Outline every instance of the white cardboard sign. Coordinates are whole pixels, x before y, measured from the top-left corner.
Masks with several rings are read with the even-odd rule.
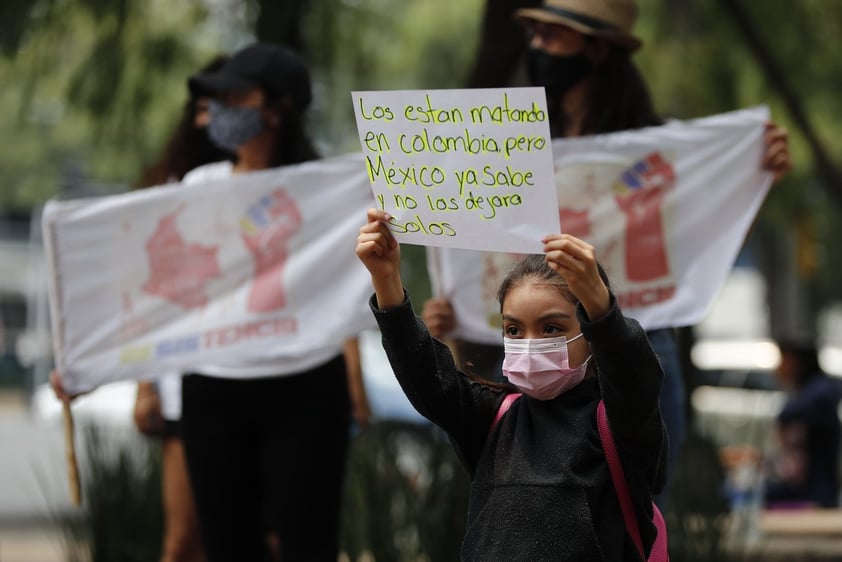
[[[430,90],[424,91],[365,91],[352,93],[356,119],[368,177],[378,206],[392,215],[391,228],[398,241],[421,245],[512,252],[541,252],[543,235],[559,231],[558,206],[555,193],[552,153],[544,90],[540,88],[508,88],[503,89]]]

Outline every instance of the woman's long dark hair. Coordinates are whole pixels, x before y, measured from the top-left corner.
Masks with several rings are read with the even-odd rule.
[[[267,107],[273,107],[277,110],[280,117],[280,124],[277,137],[273,147],[273,152],[269,162],[270,167],[294,164],[317,159],[319,155],[306,131],[304,110],[294,108],[291,98],[274,96],[267,93]]]
[[[663,124],[663,119],[655,112],[649,91],[628,51],[619,46],[611,44],[609,52],[604,60],[596,64],[585,94],[588,106],[583,119],[580,134],[584,135],[603,134]],[[563,134],[567,124],[563,122],[553,129]]]
[[[655,113],[649,90],[635,64],[631,59],[628,51],[616,45],[611,45],[609,53],[605,60],[596,65],[587,93],[588,107],[582,125],[582,135],[602,134],[663,124],[663,119]]]
[[[232,158],[232,155],[219,148],[210,141],[205,128],[196,127],[195,120],[197,109],[196,105],[199,97],[192,92],[185,105],[180,119],[168,141],[166,147],[158,159],[144,170],[134,189],[164,184],[173,181],[180,181],[187,172],[202,165]],[[228,59],[224,56],[218,56],[199,71],[203,74],[210,73],[219,69]]]

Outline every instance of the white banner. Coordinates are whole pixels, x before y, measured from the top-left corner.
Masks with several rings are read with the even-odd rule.
[[[701,320],[727,275],[771,183],[771,175],[761,170],[764,124],[768,117],[768,108],[758,107],[685,122],[671,122],[663,126],[599,136],[555,140],[553,148],[561,229],[593,244],[625,313],[638,319],[646,329],[692,325]],[[496,290],[518,255],[428,247],[428,265],[435,294],[451,298],[459,325],[452,336],[480,343],[502,343]]]
[[[202,364],[267,361],[286,358],[303,358],[315,351],[333,346],[375,324],[366,301],[372,292],[369,275],[354,253],[356,236],[374,202],[361,154],[355,154],[199,184],[163,186],[104,198],[48,203],[42,221],[51,275],[50,288],[56,364],[70,392],[86,391],[110,381],[154,377],[166,371],[185,371]]]

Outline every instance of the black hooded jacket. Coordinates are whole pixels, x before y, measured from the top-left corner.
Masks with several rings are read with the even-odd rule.
[[[627,534],[597,429],[596,411],[599,400],[604,399],[608,419],[624,468],[647,555],[657,533],[652,522],[652,496],[663,488],[667,455],[667,438],[657,403],[663,371],[642,329],[636,321],[623,317],[612,296],[612,308],[604,318],[591,323],[581,306],[576,310],[584,337],[590,344],[598,374],[552,400],[542,401],[523,395],[495,427],[491,425],[506,392],[472,380],[457,370],[448,347],[430,336],[423,323],[414,314],[408,298],[401,306],[381,311],[372,297],[371,305],[382,332],[383,345],[402,388],[418,412],[445,430],[472,480],[468,522],[462,549],[463,561],[635,561],[641,559]]]

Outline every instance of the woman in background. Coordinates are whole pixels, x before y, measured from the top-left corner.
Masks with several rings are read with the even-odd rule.
[[[527,68],[530,85],[544,87],[546,94],[551,136],[567,138],[610,133],[664,124],[664,120],[656,113],[646,84],[631,56],[643,43],[631,32],[638,12],[635,0],[545,0],[539,7],[516,10],[515,17],[526,27],[528,40]],[[659,403],[670,440],[669,475],[676,465],[685,434],[686,413],[684,382],[674,328],[665,328],[646,332],[665,370]],[[763,160],[757,164],[772,173],[776,182],[791,168],[786,130],[768,122],[764,139],[766,148]],[[433,336],[439,338],[447,337],[458,321],[448,300],[439,296],[424,303],[422,318]],[[478,354],[492,355],[483,363],[494,365],[502,360],[503,346],[490,349],[468,342],[456,342],[462,357],[475,358]],[[564,224],[565,232],[587,239],[586,230],[574,224]],[[654,252],[637,248],[649,254]],[[663,496],[657,499],[662,505]]]
[[[776,419],[775,434],[777,438],[778,450],[765,492],[766,504],[770,507],[799,504],[825,508],[836,508],[839,504],[839,456],[842,433],[838,411],[842,389],[839,381],[834,381],[821,370],[814,344],[790,340],[780,340],[778,344],[781,354],[781,362],[776,372],[779,385],[787,394],[786,400]]]
[[[188,475],[180,431],[180,374],[161,375],[156,382],[145,381],[138,384],[133,421],[143,434],[161,437],[162,487],[162,499],[165,519],[161,562],[197,562],[205,560],[193,497]],[[180,181],[189,170],[205,164],[230,159],[231,154],[214,145],[207,136],[209,97],[190,92],[180,120],[160,157],[144,171],[136,189]],[[224,64],[226,57],[218,57],[202,68],[201,73],[213,72]]]
[[[208,561],[259,560],[335,562],[338,554],[339,512],[352,409],[362,425],[368,416],[356,341],[336,342],[307,356],[285,357],[268,361],[202,365],[183,377],[182,435]],[[218,72],[194,76],[188,83],[193,92],[211,96],[208,131],[212,142],[236,155],[234,160],[202,166],[185,175],[185,183],[219,180],[237,175],[317,159],[305,127],[305,112],[312,99],[309,69],[292,51],[276,45],[256,43],[239,50]],[[272,310],[284,296],[280,284],[273,281],[286,258],[289,240],[302,219],[292,199],[275,193],[266,209],[271,226],[242,233],[258,274],[247,298],[250,310]],[[341,318],[324,317],[324,322],[343,322]]]

